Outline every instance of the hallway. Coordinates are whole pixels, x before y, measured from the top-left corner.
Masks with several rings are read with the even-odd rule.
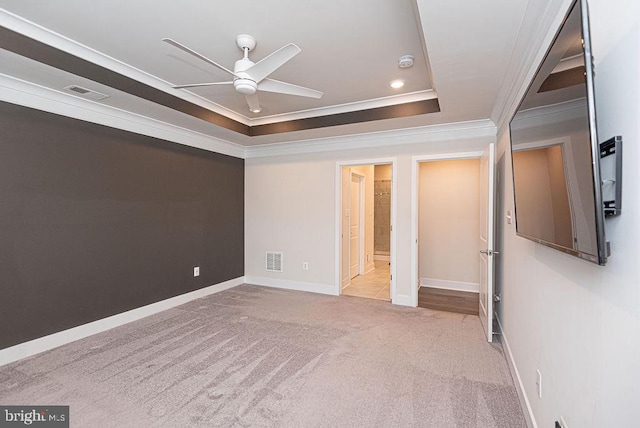
[[[352,296],[370,298],[380,300],[390,301],[390,269],[389,262],[376,260],[375,263],[375,269],[364,275],[358,275],[352,279],[349,285],[342,290],[342,294]]]

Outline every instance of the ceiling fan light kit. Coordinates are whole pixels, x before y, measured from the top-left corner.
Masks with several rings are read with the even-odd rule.
[[[233,71],[230,70],[188,47],[170,38],[164,38],[163,41],[234,76],[233,81],[174,85],[173,88],[182,89],[197,87],[219,85],[233,85],[235,90],[244,96],[251,112],[258,113],[262,110],[259,103],[257,92],[261,91],[270,92],[314,98],[318,99],[322,97],[323,92],[273,79],[267,77],[299,53],[301,49],[293,43],[288,44],[254,64],[248,57],[249,52],[253,50],[257,43],[255,38],[249,35],[238,35],[236,39],[236,44],[244,53],[243,57],[235,62]]]

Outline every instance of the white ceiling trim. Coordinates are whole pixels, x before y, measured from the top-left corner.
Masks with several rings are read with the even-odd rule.
[[[387,146],[402,146],[415,144],[450,141],[474,138],[486,138],[488,142],[495,142],[497,129],[494,123],[489,119],[419,127],[359,134],[295,141],[283,143],[267,144],[245,148],[245,159],[254,158],[291,155]]]
[[[574,56],[562,59],[552,71],[551,74],[557,73],[579,67],[584,65],[584,58],[582,54],[579,54]]]
[[[407,94],[397,95],[370,100],[348,103],[326,107],[305,110],[287,114],[266,116],[249,120],[252,127],[253,126],[295,120],[328,115],[346,113],[354,111],[370,109],[383,107],[433,99],[437,98],[437,93],[431,89],[429,90],[419,91]]]
[[[164,122],[93,101],[81,98],[66,92],[61,92],[7,75],[0,74],[0,100],[44,111],[136,133],[154,137],[185,145],[244,159],[245,152],[243,147],[239,145]]]
[[[113,71],[157,89],[163,91],[239,122],[248,126],[250,119],[222,106],[190,92],[173,88],[170,83],[109,56],[105,54],[48,29],[4,9],[0,8],[0,21],[4,27],[38,41]]]
[[[536,107],[518,112],[517,117],[510,122],[514,129],[520,129],[524,126],[539,126],[553,123],[557,123],[583,117],[585,114],[587,102],[585,97],[580,99],[572,100],[551,105]]]
[[[521,101],[550,44],[565,15],[570,0],[550,0],[542,12],[537,15],[533,7],[540,4],[530,1],[523,19],[505,76],[509,76],[503,83],[496,99],[492,113],[490,117],[496,124],[498,129],[503,129],[509,122]],[[516,52],[523,52],[519,55],[515,55]],[[532,26],[532,30],[526,30]]]
[[[318,116],[337,114],[426,100],[437,98],[435,90],[428,90],[344,104],[256,118],[249,118],[188,90],[176,89],[168,82],[58,33],[4,9],[0,8],[0,21],[4,27],[38,41],[113,71],[217,113],[248,126],[253,126],[301,119]]]
[[[298,154],[388,146],[395,146],[476,138],[485,138],[495,142],[496,125],[489,119],[376,132],[272,144],[250,147],[246,147],[154,119],[39,85],[0,73],[0,100],[56,114],[165,140],[243,159]]]

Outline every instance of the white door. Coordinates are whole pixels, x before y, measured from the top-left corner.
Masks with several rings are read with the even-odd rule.
[[[341,176],[341,201],[342,211],[341,234],[341,259],[340,263],[341,267],[341,289],[350,284],[350,259],[349,250],[350,240],[349,236],[350,232],[350,214],[349,207],[350,203],[351,169],[347,167],[342,167]]]
[[[353,278],[359,274],[360,260],[360,185],[361,181],[360,176],[353,174],[351,175],[350,192],[350,242],[350,278]]]
[[[494,190],[495,186],[494,181],[494,144],[490,144],[481,157],[480,176],[480,234],[479,238],[480,258],[480,267],[479,310],[480,318],[489,342],[492,342],[493,330],[493,299],[494,277],[494,259],[497,253],[494,252]]]

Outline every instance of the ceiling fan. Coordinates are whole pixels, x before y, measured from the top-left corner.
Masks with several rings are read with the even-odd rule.
[[[249,35],[238,35],[236,39],[236,44],[244,53],[244,57],[235,62],[233,71],[230,70],[186,46],[170,38],[164,38],[163,41],[230,74],[235,78],[231,81],[187,84],[172,86],[179,89],[205,86],[222,85],[233,85],[236,91],[244,95],[250,110],[255,113],[260,113],[261,109],[256,91],[261,91],[279,93],[314,98],[322,98],[323,92],[266,77],[272,73],[302,51],[299,47],[292,43],[283,47],[261,60],[255,63],[248,58],[248,53],[256,47],[256,39]]]

